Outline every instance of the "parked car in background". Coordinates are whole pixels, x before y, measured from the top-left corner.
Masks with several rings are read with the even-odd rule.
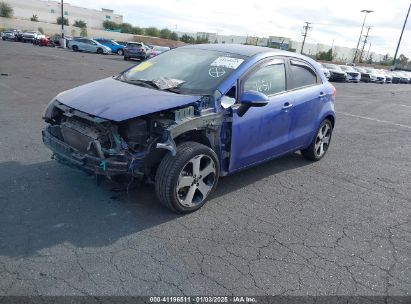
[[[351,66],[345,65],[340,65],[340,67],[347,75],[346,81],[349,82],[359,83],[361,80],[361,73],[356,70]]]
[[[373,82],[376,81],[372,79],[371,74],[372,73],[367,72],[365,68],[356,66],[352,68],[354,69],[354,70],[360,73],[361,76],[360,81],[365,82]]]
[[[111,49],[109,47],[105,46],[93,39],[84,38],[80,38],[76,37],[78,38],[73,38],[70,42],[70,47],[73,51],[77,52],[78,51],[83,51],[96,53],[101,54],[109,54],[111,53]]]
[[[148,48],[144,43],[140,42],[129,42],[124,49],[124,60],[128,60],[134,58],[141,60],[146,60],[149,56],[148,52]]]
[[[219,44],[203,44],[177,48],[143,62],[115,76],[77,87],[59,94],[50,103],[45,112],[44,118],[47,124],[42,133],[44,144],[51,149],[55,159],[95,174],[115,178],[120,175],[154,182],[157,197],[165,206],[178,213],[192,212],[202,207],[216,187],[220,176],[231,174],[292,152],[300,150],[306,159],[316,161],[322,159],[330,146],[335,120],[334,105],[336,90],[327,80],[321,70],[320,65],[310,58],[295,53],[254,46]]]
[[[400,83],[404,84],[408,84],[411,83],[411,77],[407,72],[403,71],[398,71],[397,73],[399,74],[401,78]]]
[[[152,45],[150,49],[148,50],[149,54],[149,58],[154,57],[162,53],[170,50],[170,48],[169,47],[165,47]]]
[[[385,75],[380,71],[373,68],[365,68],[366,71],[370,73],[372,78],[374,81],[374,82],[382,84],[385,83]]]
[[[382,69],[378,70],[385,76],[385,83],[390,84],[392,83],[392,79],[393,77],[391,72],[387,70]]]
[[[322,64],[329,70],[330,73],[330,77],[329,80],[332,81],[341,81],[345,82],[347,79],[347,73],[341,69],[338,65],[325,63],[326,64]]]
[[[101,38],[95,38],[94,40],[110,48],[112,53],[115,53],[122,56],[124,55],[124,49],[123,51],[124,46],[122,45],[121,45],[113,40]]]
[[[22,32],[20,30],[16,29],[7,29],[3,32],[2,36],[2,40],[10,40],[17,41],[19,36],[21,36]]]
[[[330,78],[330,71],[323,65],[325,64],[321,64],[321,68],[323,72],[327,79],[328,81]]]
[[[27,31],[22,34],[22,40],[24,43],[28,42],[32,43],[36,40],[37,36],[41,34],[37,31]]]

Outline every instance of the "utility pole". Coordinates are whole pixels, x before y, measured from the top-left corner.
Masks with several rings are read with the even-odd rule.
[[[312,29],[313,28],[309,25],[312,23],[308,22],[304,22],[307,24],[303,27],[304,34],[303,32],[303,38],[304,36],[302,44],[301,51],[300,53],[303,54],[304,44],[305,46],[305,41],[307,36],[308,30]]]
[[[64,4],[63,0],[61,0],[61,25],[62,39],[64,39]]]
[[[353,60],[353,62],[354,64],[357,58],[357,56],[359,45],[361,40],[362,34],[366,19],[368,13],[372,13],[374,11],[370,10],[361,10],[361,12],[365,13],[364,16],[364,18],[360,34],[356,49],[355,54]]]
[[[401,42],[404,30],[405,29],[408,18],[411,8],[411,2],[410,4],[403,27],[401,33],[396,50],[395,55],[393,61],[393,67],[395,70],[395,65],[398,53],[398,52]]]
[[[368,61],[370,53],[370,49],[372,44],[370,41],[369,47],[366,58],[366,61]]]
[[[370,26],[367,27],[367,32],[364,38],[364,42],[363,45],[359,58],[359,62],[362,62],[362,58],[365,47],[366,43],[367,45],[369,34],[369,32],[372,27]]]

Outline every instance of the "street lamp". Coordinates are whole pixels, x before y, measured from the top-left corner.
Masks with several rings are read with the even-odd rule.
[[[404,30],[406,26],[409,14],[410,14],[411,6],[411,2],[410,4],[407,15],[406,14],[406,18],[404,22],[404,23],[399,40],[397,46],[393,61],[393,69],[395,69],[396,60],[397,58],[398,52],[401,42]]]
[[[353,59],[353,63],[355,63],[358,51],[359,45],[361,40],[362,34],[366,19],[368,13],[371,13],[375,11],[369,10],[362,10],[360,11],[364,13],[364,18],[360,34],[356,49],[355,54]]]

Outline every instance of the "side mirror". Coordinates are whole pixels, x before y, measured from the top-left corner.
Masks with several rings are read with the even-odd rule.
[[[268,104],[269,100],[269,98],[264,94],[260,92],[256,91],[247,91],[242,94],[240,98],[240,102],[241,106],[237,109],[237,114],[241,117],[248,111],[250,107],[262,107]]]

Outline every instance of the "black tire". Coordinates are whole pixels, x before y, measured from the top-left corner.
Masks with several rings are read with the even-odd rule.
[[[219,162],[216,153],[208,147],[202,144],[195,142],[184,142],[177,147],[177,152],[176,156],[172,156],[171,152],[167,153],[162,160],[157,170],[155,180],[155,188],[156,194],[161,203],[171,210],[176,213],[189,213],[199,209],[204,205],[210,195],[215,189],[217,185],[219,176]],[[213,161],[213,166],[214,172],[207,176],[212,179],[212,187],[209,180],[207,182],[211,190],[204,197],[199,190],[194,190],[194,192],[201,197],[200,201],[193,206],[188,207],[182,204],[179,199],[179,194],[177,191],[178,183],[180,175],[184,169],[188,167],[189,161],[197,157],[202,157],[199,162],[204,159]],[[205,176],[201,179],[204,181],[207,177]]]
[[[118,49],[117,53],[118,55],[123,56],[124,54],[124,53],[123,49]]]
[[[127,61],[129,60],[129,58],[125,56],[124,55],[124,60]]]
[[[5,41],[7,39],[4,37],[2,37],[2,40]]]
[[[72,48],[73,51],[75,52],[79,51],[79,49],[77,45],[73,45]]]
[[[97,54],[103,54],[103,49],[99,48],[97,48]]]
[[[325,119],[320,125],[316,132],[314,137],[310,145],[307,149],[301,150],[301,153],[304,158],[311,161],[318,161],[322,159],[325,155],[331,143],[333,127],[332,123],[329,119]],[[326,125],[329,129],[326,134],[327,134],[328,140],[327,144],[325,146],[325,140],[323,143],[321,138],[319,138],[319,135],[321,131],[325,131]],[[319,148],[323,150],[323,153],[319,153],[318,148],[318,144],[324,146]]]

